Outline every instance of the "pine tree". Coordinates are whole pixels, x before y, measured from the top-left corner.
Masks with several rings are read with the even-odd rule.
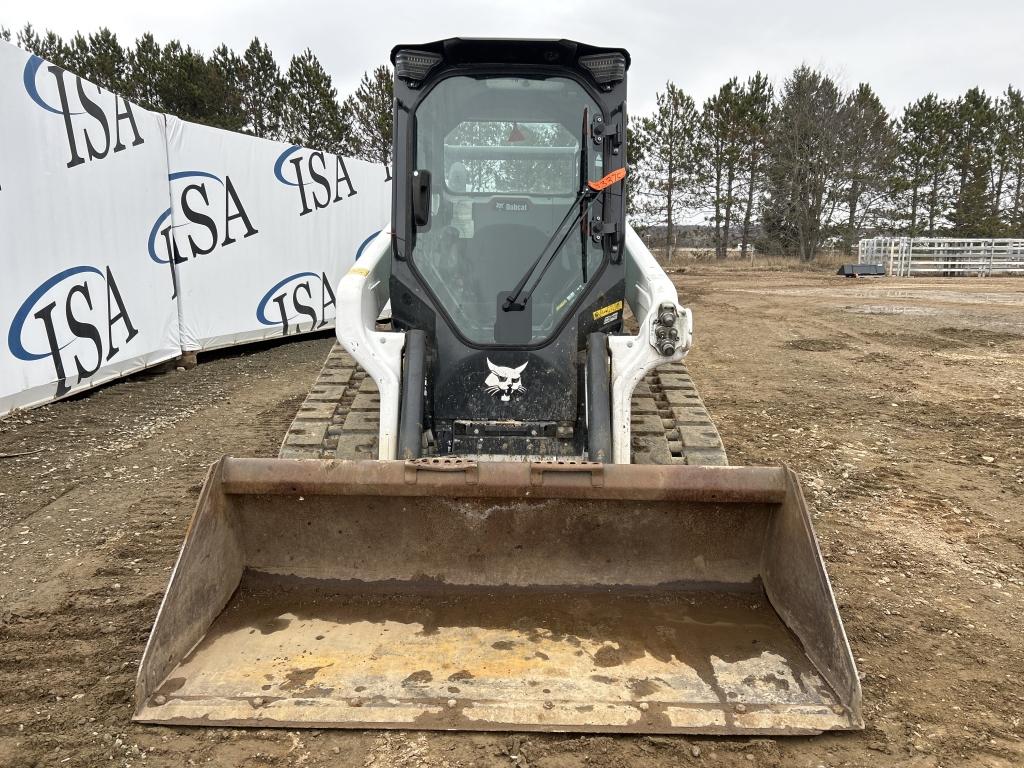
[[[179,41],[173,40],[165,45],[161,51],[159,76],[156,81],[157,96],[164,110],[185,120],[220,127],[229,127],[222,124],[225,86],[219,72],[206,61],[202,54],[189,47],[183,47]]]
[[[383,65],[376,68],[371,75],[364,73],[358,89],[346,99],[343,105],[343,115],[351,129],[347,154],[372,162],[390,165],[391,154],[394,92],[392,72],[388,66]]]
[[[904,175],[899,185],[910,189],[911,197],[910,209],[907,214],[909,223],[908,234],[915,237],[922,233],[930,237],[936,236],[947,220],[951,191],[951,165],[950,158],[952,137],[953,107],[949,102],[941,100],[933,94],[929,94],[905,109],[900,128],[899,156],[898,165]],[[918,215],[919,205],[923,212]]]
[[[773,88],[765,75],[758,72],[747,80],[743,90],[744,107],[742,111],[743,124],[745,177],[746,195],[744,206],[744,217],[741,236],[741,256],[746,256],[750,240],[752,219],[756,199],[762,183],[762,164],[767,140],[770,132],[774,98]]]
[[[0,40],[10,42],[11,38],[11,33],[9,29],[1,25],[0,26]]]
[[[36,33],[31,24],[26,24],[24,28],[17,33],[16,44],[23,49],[35,54],[52,63],[65,69],[69,69],[69,48],[61,38],[53,32],[48,29],[42,37]]]
[[[258,39],[254,38],[243,55],[243,63],[240,86],[243,112],[245,116],[245,130],[253,135],[269,139],[277,139],[281,138],[283,116],[286,98],[285,91],[286,84],[279,67],[269,47]]]
[[[1002,212],[1002,219],[1005,235],[1012,237],[1024,237],[1024,96],[1021,91],[1010,86],[1002,97],[1003,107],[1000,113],[1000,133],[1008,139],[1005,149],[1007,171],[1005,180],[1006,198]]]
[[[214,52],[208,61],[210,85],[214,90],[215,103],[217,107],[214,119],[217,126],[226,130],[240,131],[245,127],[246,117],[243,109],[244,65],[243,61],[222,43]]]
[[[64,62],[60,65],[68,71],[88,80],[92,79],[90,68],[91,63],[89,55],[89,40],[79,32],[65,44],[62,51]]]
[[[162,48],[155,40],[152,34],[147,32],[135,42],[135,47],[127,54],[127,78],[125,94],[129,100],[151,110],[161,111],[165,109],[161,95],[160,79],[163,73]]]
[[[98,32],[89,36],[81,58],[83,71],[78,74],[105,89],[120,94],[125,92],[129,79],[128,57],[114,34],[107,27],[102,27]]]
[[[766,168],[766,194],[764,222],[768,238],[785,252],[797,252],[803,260],[812,260],[828,231],[837,196],[840,167],[839,145],[841,140],[840,117],[841,94],[831,78],[802,65],[786,80],[775,115]]]
[[[990,177],[994,152],[996,112],[991,100],[980,88],[974,87],[956,102],[953,138],[953,177],[955,185],[954,208],[950,216],[955,235],[961,237],[990,237],[998,224],[993,216]]]
[[[42,42],[38,34],[30,23],[26,23],[24,27],[17,32],[16,39],[16,44],[24,50],[37,55],[42,56],[41,50],[42,46]]]
[[[69,57],[69,48],[62,38],[52,31],[47,30],[41,41],[40,48],[38,55],[54,64],[68,70],[70,66]]]
[[[911,237],[917,236],[923,228],[920,215],[929,178],[926,161],[930,146],[930,127],[928,105],[936,100],[933,94],[905,107],[896,129],[896,154],[894,162],[893,177],[890,186],[894,209],[892,217],[895,223],[905,223],[900,229]]]
[[[292,58],[287,74],[288,89],[284,122],[285,134],[291,142],[313,148],[341,154],[348,139],[335,89],[330,78],[310,49],[306,49],[302,54]]]
[[[676,225],[681,211],[695,200],[698,175],[697,150],[697,134],[699,118],[693,99],[669,80],[664,91],[656,94],[656,109],[653,115],[641,120],[638,132],[641,136],[640,144],[644,149],[644,161],[636,175],[640,210],[648,223],[666,225],[667,252],[670,258],[675,245]]]
[[[1020,161],[1021,148],[1024,137],[1021,132],[1024,125],[1021,93],[1010,86],[995,102],[995,121],[993,147],[993,161],[991,177],[992,218],[998,234],[1011,236],[1012,227],[1011,218],[1015,172]]]
[[[841,132],[840,143],[841,180],[840,203],[845,208],[846,220],[843,232],[843,244],[847,253],[851,253],[859,237],[860,230],[871,216],[880,217],[879,206],[887,195],[894,147],[894,135],[887,111],[869,85],[862,83],[846,97],[839,114]]]
[[[734,77],[721,87],[716,95],[705,102],[701,117],[701,154],[704,161],[703,178],[708,185],[713,212],[714,239],[717,259],[726,259],[734,210],[738,202],[738,180],[744,147],[743,130],[745,126],[744,111],[747,106],[738,79]]]

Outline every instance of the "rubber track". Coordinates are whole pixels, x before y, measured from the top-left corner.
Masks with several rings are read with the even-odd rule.
[[[335,344],[310,392],[286,433],[279,456],[285,458],[376,459],[379,397],[374,382],[339,345]],[[719,434],[684,364],[680,362],[656,369],[635,390],[632,405],[632,443],[634,463],[655,464],[727,465],[727,456]]]

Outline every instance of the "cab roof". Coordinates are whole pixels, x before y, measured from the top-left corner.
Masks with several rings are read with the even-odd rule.
[[[519,64],[576,67],[580,57],[613,54],[620,54],[624,57],[627,70],[630,63],[629,52],[622,48],[611,48],[594,46],[565,39],[462,38],[457,37],[420,44],[404,44],[393,47],[390,58],[393,65],[396,61],[396,55],[403,50],[425,51],[441,55],[445,63],[451,65],[496,64]]]

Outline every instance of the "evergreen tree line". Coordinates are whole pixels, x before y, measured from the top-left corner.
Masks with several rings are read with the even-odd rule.
[[[870,86],[862,83],[846,94],[829,76],[803,65],[792,71],[778,94],[760,72],[743,82],[733,77],[700,107],[670,80],[658,95],[653,113],[631,121],[629,161],[633,170],[629,204],[634,222],[665,228],[668,242],[677,245],[680,222],[706,221],[718,257],[724,258],[730,246],[746,250],[753,240],[760,250],[793,254],[810,260],[826,242],[852,250],[861,237],[879,233],[915,236],[1024,237],[1024,97],[1012,86],[995,99],[976,86],[957,99],[944,100],[931,93],[905,107],[901,115],[890,116]]]
[[[760,71],[743,82],[733,77],[700,107],[670,80],[657,96],[653,113],[631,120],[629,131],[629,208],[632,222],[642,227],[665,227],[668,242],[677,245],[682,222],[705,221],[719,258],[731,247],[795,254],[809,260],[827,242],[852,251],[860,237],[877,233],[917,236],[1024,237],[1024,95],[1011,86],[995,99],[976,86],[955,100],[928,94],[892,117],[867,83],[845,93],[832,78],[805,65],[794,70],[777,92]],[[340,101],[329,75],[309,49],[292,58],[283,72],[268,46],[256,38],[241,55],[222,45],[208,57],[175,39],[161,46],[148,32],[126,48],[109,29],[65,41],[51,31],[40,34],[28,24],[13,37],[18,45],[145,107],[196,122],[389,164],[394,80],[388,65],[364,74],[356,91]],[[11,40],[11,32],[0,27],[0,38]]]
[[[331,78],[309,48],[293,58],[283,72],[269,47],[256,37],[241,55],[222,44],[208,56],[174,39],[162,45],[148,32],[127,47],[107,27],[87,36],[79,33],[67,41],[49,30],[41,34],[28,24],[13,37],[18,46],[151,110],[172,114],[186,120],[274,140],[279,140],[379,163],[390,164],[393,82],[390,67],[383,65],[364,75],[357,89],[341,101]],[[0,27],[0,39],[11,41],[11,31]]]

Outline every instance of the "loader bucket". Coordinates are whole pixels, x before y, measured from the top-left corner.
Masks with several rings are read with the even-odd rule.
[[[135,720],[154,723],[247,726],[732,734],[802,734],[863,727],[858,676],[795,474],[790,469],[433,460],[372,462],[224,458],[212,466],[145,651],[137,680]]]

